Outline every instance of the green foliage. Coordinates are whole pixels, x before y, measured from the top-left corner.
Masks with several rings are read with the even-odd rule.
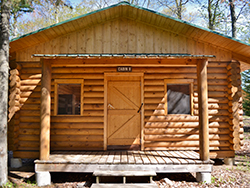
[[[245,115],[250,116],[250,69],[248,70],[247,70],[243,72],[242,71],[241,77],[242,75],[242,81],[243,97],[243,110],[245,114]]]
[[[1,187],[6,188],[14,188],[18,186],[16,184],[9,181],[4,185]]]

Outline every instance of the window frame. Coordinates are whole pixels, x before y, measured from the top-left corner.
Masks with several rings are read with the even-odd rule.
[[[84,91],[84,79],[55,79],[54,82],[54,115],[57,116],[82,116],[83,114],[83,107]],[[80,99],[80,114],[58,114],[58,85],[60,84],[81,84]]]
[[[164,79],[164,94],[165,92],[164,99],[165,97],[164,105],[165,115],[189,115],[193,116],[194,112],[193,101],[193,91],[194,79]],[[189,84],[190,94],[190,114],[168,114],[168,110],[167,97],[167,84]]]

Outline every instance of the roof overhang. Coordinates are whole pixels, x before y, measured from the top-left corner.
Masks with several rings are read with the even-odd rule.
[[[123,53],[115,54],[107,54],[103,53],[105,54],[33,54],[33,57],[50,58],[81,58],[85,59],[94,58],[128,58],[139,59],[151,58],[155,59],[156,57],[157,59],[164,58],[170,58],[168,59],[175,58],[194,59],[204,59],[213,58],[216,56],[212,55],[200,55],[182,54],[175,54],[151,53],[139,53],[121,54]]]

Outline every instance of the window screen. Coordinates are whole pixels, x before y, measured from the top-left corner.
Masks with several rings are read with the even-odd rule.
[[[168,114],[191,114],[190,90],[190,84],[167,84],[167,106]]]
[[[81,101],[81,84],[58,84],[58,115],[80,115],[81,109]]]

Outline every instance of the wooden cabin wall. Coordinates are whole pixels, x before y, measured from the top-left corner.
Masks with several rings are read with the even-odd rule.
[[[191,67],[189,68],[176,68],[176,71],[168,68],[166,70],[171,70],[171,74],[160,74],[159,72],[155,72],[155,74],[145,74],[145,91],[144,95],[145,99],[145,141],[144,145],[146,150],[160,150],[164,149],[169,150],[199,150],[199,139],[198,116],[198,100],[197,87],[196,68]],[[209,123],[209,141],[210,156],[214,158],[234,156],[234,143],[233,139],[235,139],[233,135],[231,112],[231,102],[232,98],[229,96],[231,88],[228,84],[228,72],[227,67],[230,62],[209,62],[208,67],[208,101]],[[154,109],[163,110],[164,103],[160,102],[162,99],[162,94],[164,90],[164,78],[181,78],[194,79],[194,96],[193,100],[194,110],[194,116],[186,115],[171,115],[165,116],[164,112],[157,111]],[[242,140],[242,135],[243,131],[241,127],[238,133],[240,132],[238,140]],[[241,117],[243,111],[239,111]]]
[[[197,82],[196,67],[139,67],[133,64],[133,72],[144,72],[144,106],[145,110],[144,143],[145,150],[158,149],[163,150],[168,149],[173,150],[178,149],[199,150],[198,111],[198,105]],[[116,72],[116,67],[84,67],[84,65],[68,66],[58,63],[52,66],[52,81],[51,94],[52,98],[51,139],[51,150],[102,150],[104,141],[104,72]],[[239,128],[239,138],[234,131],[232,125],[235,118],[231,116],[232,106],[231,87],[228,83],[228,79],[231,79],[232,75],[227,68],[231,62],[209,62],[208,67],[208,92],[209,124],[209,133],[211,157],[228,157],[234,155],[234,147],[235,140],[242,140],[242,128]],[[20,89],[20,102],[21,108],[19,112],[20,115],[18,120],[19,124],[17,131],[15,145],[14,157],[30,158],[34,158],[38,157],[39,151],[40,94],[41,66],[39,62],[18,62],[23,67],[20,71],[21,84]],[[165,116],[163,103],[161,102],[164,96],[164,79],[179,78],[194,79],[194,96],[193,100],[194,110],[194,116],[188,115],[171,115]],[[84,81],[84,112],[82,116],[54,116],[54,79],[83,79]],[[240,114],[238,118],[242,117],[242,110]]]
[[[169,30],[165,30],[136,21],[123,18],[111,20],[79,30],[38,45],[17,52],[17,61],[39,61],[39,58],[32,58],[32,54],[48,54],[71,53],[185,53],[197,55],[214,55],[217,57],[212,59],[214,61],[230,61],[232,58],[231,52],[210,44],[195,40],[186,36],[173,33],[170,28]]]

